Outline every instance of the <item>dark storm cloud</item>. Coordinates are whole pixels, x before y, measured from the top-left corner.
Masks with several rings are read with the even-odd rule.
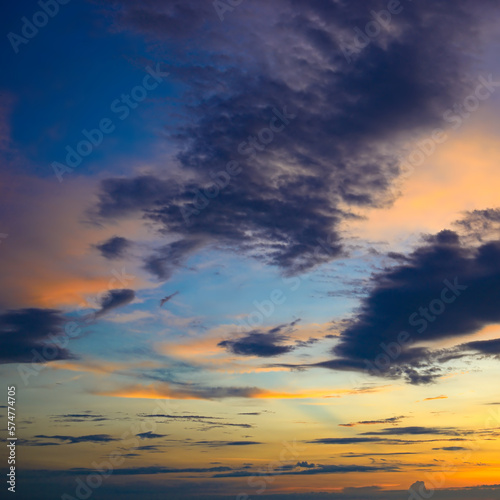
[[[310,339],[306,342],[302,341],[295,341],[295,345],[285,345],[284,343],[290,340],[287,334],[292,332],[294,326],[301,320],[298,319],[289,324],[285,324],[274,327],[265,333],[255,330],[248,333],[244,336],[233,340],[225,340],[218,343],[218,346],[226,349],[231,353],[243,356],[273,357],[289,353],[300,347],[307,347],[315,343],[317,339]]]
[[[227,340],[219,342],[218,346],[223,347],[234,354],[245,356],[272,357],[288,353],[294,351],[294,346],[287,345],[283,345],[283,342],[287,341],[288,337],[274,333],[264,333],[252,332],[237,340]]]
[[[0,314],[0,363],[31,362],[45,362],[46,360],[43,356],[43,351],[46,346],[51,352],[50,360],[72,359],[75,357],[66,349],[56,345],[58,337],[62,337],[64,333],[63,326],[68,320],[64,318],[61,311],[49,309],[41,309],[31,308],[27,309],[11,310]],[[33,350],[39,353],[37,358]]]
[[[461,346],[463,350],[472,350],[489,356],[493,356],[498,358],[500,355],[500,339],[491,339],[493,340],[479,341],[475,341],[464,344]]]
[[[95,215],[99,219],[113,219],[135,212],[156,223],[162,232],[179,238],[159,249],[145,261],[145,267],[163,281],[194,252],[206,246],[242,251],[282,269],[287,274],[299,273],[344,254],[339,226],[359,207],[380,207],[390,198],[388,189],[399,172],[398,145],[405,136],[421,134],[443,124],[443,113],[466,95],[472,83],[467,78],[468,60],[460,47],[476,45],[481,15],[489,13],[495,2],[479,5],[469,0],[456,1],[452,10],[444,0],[424,4],[406,2],[402,13],[394,17],[391,30],[384,30],[350,61],[345,56],[344,41],[354,39],[354,28],[363,28],[372,18],[371,11],[387,8],[387,1],[313,2],[302,0],[277,0],[272,5],[262,0],[239,6],[231,15],[232,30],[227,30],[207,3],[192,1],[143,2],[127,0],[114,6],[112,13],[116,29],[136,31],[168,51],[171,76],[186,85],[187,121],[170,135],[179,142],[178,162],[183,168],[183,174],[106,179],[102,184]],[[182,47],[182,58],[173,56]]]
[[[428,352],[424,349],[411,347],[412,343],[460,336],[476,332],[486,325],[500,321],[500,312],[495,298],[500,292],[500,241],[491,241],[477,247],[467,247],[460,242],[457,234],[451,231],[445,231],[428,238],[425,245],[418,248],[409,256],[407,261],[374,277],[374,285],[370,294],[364,301],[355,322],[343,332],[340,342],[332,351],[341,358],[355,362],[369,361],[373,363],[380,354],[385,352],[383,346],[393,345],[395,351],[401,331],[407,331],[410,336],[408,344],[401,346],[401,352],[387,369],[387,375],[403,374],[411,381],[419,383],[418,375],[429,376],[429,381],[440,374],[440,370],[432,371],[433,367],[419,375],[420,361],[425,361]],[[497,343],[489,341],[485,344],[472,343],[468,347],[494,354]]]
[[[130,246],[130,242],[126,238],[115,236],[104,242],[95,246],[100,251],[101,255],[107,259],[111,260],[119,258],[124,256],[125,252]]]
[[[135,291],[128,289],[114,289],[116,290],[111,290],[101,299],[100,304],[101,308],[95,314],[96,318],[106,314],[114,309],[128,304],[134,300],[135,296]]]
[[[475,246],[463,242],[455,231],[446,230],[434,235],[427,236],[424,243],[403,259],[399,259],[396,265],[372,276],[372,287],[353,320],[344,330],[332,352],[337,358],[308,365],[299,365],[294,368],[320,367],[336,370],[364,371],[371,374],[392,378],[403,377],[412,384],[429,384],[443,374],[442,363],[466,357],[468,351],[475,351],[484,355],[497,356],[500,352],[500,340],[471,342],[456,348],[436,350],[412,346],[416,343],[459,337],[477,332],[486,325],[499,322],[500,316],[497,299],[500,294],[500,240],[487,241]]]

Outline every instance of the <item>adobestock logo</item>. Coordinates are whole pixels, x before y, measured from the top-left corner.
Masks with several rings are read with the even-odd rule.
[[[371,44],[374,39],[380,35],[383,30],[389,31],[393,16],[401,13],[404,9],[399,0],[388,0],[387,8],[377,12],[373,10],[370,12],[372,19],[365,26],[363,30],[357,27],[353,30],[355,34],[351,42],[347,44],[341,42],[341,49],[348,63],[351,64],[356,56],[357,56],[366,48]]]
[[[450,124],[449,132],[453,132],[458,130],[464,126],[474,113],[478,111],[483,103],[491,98],[500,86],[500,80],[494,80],[494,76],[491,74],[487,76],[479,75],[477,79],[477,83],[472,92],[465,96],[461,102],[457,103],[443,113],[442,118],[444,123]],[[411,150],[403,157],[399,157],[399,160],[401,172],[397,181],[401,181],[408,178],[415,173],[415,168],[420,166],[438,150],[439,145],[443,144],[450,139],[451,134],[446,131],[442,128],[435,128],[428,137],[419,140]],[[394,185],[390,188],[393,196],[399,196],[398,186]]]
[[[31,20],[24,16],[21,19],[22,23],[21,31],[21,35],[13,32],[8,33],[7,37],[15,53],[19,53],[19,47],[23,44],[25,45],[39,33],[39,30],[47,25],[50,19],[55,17],[59,12],[60,6],[68,4],[70,0],[40,0],[38,4],[42,10],[37,11],[31,16]]]
[[[53,161],[51,165],[59,182],[63,182],[63,174],[70,173],[81,164],[84,159],[92,154],[95,148],[99,147],[104,140],[106,135],[113,133],[116,129],[116,125],[112,119],[108,117],[103,117],[98,123],[97,127],[92,129],[82,129],[81,133],[83,137],[75,146],[67,145],[65,148],[66,154],[64,163]],[[158,62],[154,70],[150,65],[145,68],[146,73],[142,80],[142,84],[137,85],[130,90],[129,94],[124,93],[118,98],[112,101],[110,105],[110,111],[119,117],[117,118],[122,121],[128,118],[133,110],[137,108],[141,102],[145,100],[150,91],[155,90],[169,73],[162,72]]]
[[[223,22],[226,12],[231,12],[238,6],[243,3],[244,0],[214,0],[213,5],[214,9],[218,16],[221,22]]]

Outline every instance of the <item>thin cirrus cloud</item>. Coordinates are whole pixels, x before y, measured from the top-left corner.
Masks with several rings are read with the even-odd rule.
[[[365,432],[360,434],[363,435],[373,436],[396,435],[438,435],[457,436],[462,434],[463,432],[458,429],[454,428],[442,428],[432,427],[414,426],[409,427],[404,427],[386,428],[379,431]]]
[[[349,62],[342,53],[342,36],[352,31],[352,26],[364,26],[381,2],[313,3],[302,0],[280,0],[278,8],[270,9],[265,1],[253,2],[252,8],[264,15],[248,17],[245,4],[233,11],[231,22],[235,26],[245,23],[245,29],[228,31],[197,2],[149,2],[128,1],[110,13],[115,29],[134,31],[153,44],[160,39],[172,49],[171,76],[188,89],[190,119],[171,136],[178,140],[179,152],[175,161],[189,174],[185,176],[152,175],[103,179],[97,205],[93,208],[94,218],[106,221],[138,214],[157,225],[163,233],[178,237],[144,258],[144,267],[160,280],[166,280],[190,256],[205,247],[215,246],[242,251],[277,267],[289,274],[299,273],[344,254],[345,250],[340,232],[341,223],[351,220],[357,207],[380,207],[390,200],[389,186],[398,175],[398,139],[443,125],[443,113],[468,92],[468,60],[459,47],[464,44],[479,45],[478,28],[484,15],[493,14],[494,2],[480,7],[468,0],[458,1],[452,10],[442,2],[406,5],[402,14],[392,20],[394,29],[375,40]],[[192,42],[184,30],[169,29],[174,24],[197,30],[197,50],[177,61],[174,42],[180,39],[189,47]],[[259,134],[275,116],[281,116],[280,130],[271,140],[260,141]],[[202,202],[197,193],[214,186],[214,178],[219,178],[218,194]],[[220,174],[231,160],[238,162],[238,175]],[[270,46],[282,55],[270,65],[266,59]],[[245,56],[231,47],[252,47]],[[203,40],[203,65],[196,57]],[[251,39],[243,34],[252,31]]]
[[[87,421],[93,422],[106,421],[111,419],[101,414],[85,413],[69,413],[71,414],[56,415],[52,416],[53,422],[72,422],[76,423],[85,422],[89,422]]]
[[[37,435],[33,437],[40,439],[52,439],[57,440],[65,444],[91,443],[106,443],[119,440],[107,434],[98,434],[96,435],[73,436],[61,435],[54,435],[50,436],[46,435]]]
[[[403,419],[407,417],[403,416],[397,416],[379,420],[361,421],[345,424],[339,424],[339,426],[344,427],[352,427],[362,425],[370,425],[385,424],[390,424],[388,423],[396,424],[398,423]]]

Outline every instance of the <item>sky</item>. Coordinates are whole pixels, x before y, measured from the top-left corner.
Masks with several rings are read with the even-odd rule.
[[[494,500],[500,497],[500,398],[496,381],[500,373],[500,149],[500,3],[496,0],[273,0],[42,0],[9,3],[0,20],[3,42],[0,51],[0,353],[2,451],[0,469],[15,476],[13,487],[19,499],[170,499],[301,500]],[[15,463],[6,445],[15,442]]]

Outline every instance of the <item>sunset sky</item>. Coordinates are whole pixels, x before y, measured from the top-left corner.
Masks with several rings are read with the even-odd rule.
[[[2,440],[7,437],[7,387],[16,386],[16,495],[21,500],[125,499],[224,500],[496,500],[500,497],[500,138],[500,2],[494,0],[43,0],[10,3],[3,9],[0,90],[0,354]],[[4,440],[0,471],[8,471]]]

